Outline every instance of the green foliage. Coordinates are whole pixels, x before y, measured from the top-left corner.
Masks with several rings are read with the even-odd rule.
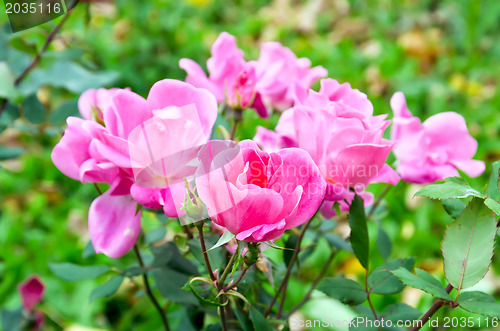
[[[225,30],[235,34],[248,59],[258,58],[258,46],[262,41],[277,40],[289,47],[299,56],[309,56],[313,65],[325,65],[330,76],[367,93],[377,114],[390,113],[389,99],[394,91],[401,90],[406,94],[411,111],[424,119],[435,113],[451,110],[458,111],[464,116],[472,134],[479,142],[476,159],[497,160],[500,147],[498,106],[500,102],[498,87],[500,48],[492,41],[500,38],[498,23],[500,4],[495,1],[394,2],[388,7],[384,1],[353,1],[340,8],[333,1],[316,11],[300,3],[289,4],[285,1],[163,1],[138,2],[117,0],[106,10],[97,10],[94,4],[78,5],[60,35],[44,55],[36,68],[17,89],[12,82],[31,61],[44,42],[54,22],[11,35],[6,24],[0,25],[0,98],[7,97],[10,101],[0,118],[0,161],[9,160],[0,164],[0,247],[6,248],[0,259],[0,306],[10,309],[20,305],[16,285],[35,272],[49,286],[41,309],[49,314],[47,329],[61,330],[49,322],[52,317],[65,327],[71,325],[118,330],[157,330],[161,328],[158,318],[143,292],[131,285],[122,288],[118,295],[88,303],[89,296],[106,277],[94,277],[71,283],[63,282],[47,267],[50,261],[70,261],[77,264],[110,266],[125,277],[142,276],[147,270],[138,266],[132,253],[116,261],[95,253],[88,241],[86,227],[88,207],[97,194],[91,184],[82,185],[62,175],[50,162],[50,152],[63,130],[67,116],[79,116],[75,98],[88,87],[129,87],[144,96],[155,81],[168,77],[183,79],[186,74],[178,68],[178,58],[189,57],[204,65],[212,43],[220,32]],[[379,266],[389,257],[420,256],[415,265],[438,274],[442,263],[439,243],[450,220],[438,204],[420,200],[414,204],[405,199],[414,187],[401,182],[373,214],[366,227],[376,236],[371,245],[363,230],[353,246],[343,239],[347,234],[343,216],[319,222],[341,225],[336,228],[309,228],[303,243],[304,250],[299,256],[301,269],[294,269],[285,304],[285,311],[301,300],[322,268],[333,247],[341,249],[325,276],[334,277],[341,273],[359,279],[362,272],[353,262],[352,247],[365,265]],[[166,234],[159,228],[158,215],[143,224],[147,236],[140,242],[153,247],[153,255],[141,247],[150,280],[155,271],[170,270],[177,280],[161,290],[177,292],[189,273],[205,270],[198,238],[186,239],[174,221],[161,218]],[[483,202],[494,211],[500,198],[497,161],[493,167],[487,192],[479,190],[487,180],[486,175],[453,184],[451,190],[441,187],[428,189],[434,194],[454,197],[441,201],[452,218],[458,218],[472,197],[482,194],[489,196]],[[252,301],[268,302],[275,289],[267,284],[268,275],[278,286],[293,252],[268,249],[265,254],[268,271],[248,271],[248,280],[238,288]],[[173,329],[184,330],[204,329],[220,330],[215,307],[203,307],[203,314],[190,305],[173,303],[161,296],[160,289],[153,281],[153,290],[170,315]],[[462,292],[457,302],[465,311],[455,309],[452,313],[470,317],[476,313],[492,314],[499,309],[490,297]],[[258,124],[273,129],[279,116],[277,112],[265,121],[251,111],[245,111],[237,132],[238,139],[252,138]],[[371,297],[381,317],[410,309],[390,305],[401,300],[401,293]],[[309,319],[334,300],[314,299],[299,312]],[[232,126],[232,121],[219,115],[213,137],[223,139]],[[227,260],[225,247],[208,252],[214,268],[220,270]],[[243,329],[257,329],[245,315],[247,308],[233,310]],[[409,33],[417,37],[408,44],[424,46],[420,53],[410,52],[403,41]],[[295,234],[286,234],[277,246],[292,247]],[[162,246],[161,238],[179,243],[177,252]],[[387,288],[404,286],[390,278],[376,287]],[[17,323],[5,325],[11,318],[2,313],[3,330],[15,330]],[[207,234],[207,248],[214,246],[220,236]],[[425,296],[416,307],[425,312],[431,304]],[[376,279],[388,268],[373,271],[369,279]],[[306,11],[309,24],[296,24]],[[500,267],[500,260],[495,256],[493,272]],[[340,305],[327,311],[343,313]],[[421,317],[413,310],[413,318]],[[464,200],[453,198],[468,195]]]
[[[494,214],[484,204],[482,199],[475,198],[469,203],[467,207],[457,220],[450,224],[446,230],[442,245],[442,249],[444,260],[444,269],[446,277],[453,287],[459,290],[473,286],[482,279],[488,270],[491,262],[497,229]]]
[[[418,191],[414,196],[422,196],[427,197],[433,199],[447,199],[466,198],[472,196],[482,198],[484,197],[484,195],[472,188],[470,186],[465,179],[458,177],[450,177],[445,179],[445,183],[429,185]]]
[[[357,305],[365,301],[367,297],[367,294],[364,288],[358,283],[352,280],[342,277],[338,277],[334,278],[325,278],[319,286],[318,290],[333,298],[340,300],[343,303],[350,305]]]
[[[407,285],[412,287],[417,288],[443,300],[452,301],[450,296],[443,287],[440,282],[427,272],[423,270],[416,268],[416,276],[408,270],[404,268],[400,268],[391,272],[402,282]]]
[[[69,263],[61,263],[57,264],[52,262],[49,266],[52,272],[59,277],[67,281],[77,281],[90,278],[94,278],[106,273],[111,269],[107,266],[103,265],[81,266]]]
[[[389,261],[381,266],[377,268],[369,275],[368,280],[368,284],[370,289],[372,293],[381,294],[394,294],[399,292],[403,290],[404,284],[399,281],[391,272],[398,269],[402,267],[408,270],[412,269],[415,263],[415,258],[411,257],[411,258],[398,259]]]
[[[118,275],[111,278],[104,283],[95,288],[92,292],[90,296],[90,301],[92,301],[99,298],[108,297],[117,291],[120,286],[121,285],[123,280],[123,276],[119,275]]]
[[[273,329],[272,327],[262,314],[255,308],[251,305],[249,308],[249,317],[252,322],[253,325],[255,330],[270,331],[274,330]]]
[[[496,303],[493,297],[482,292],[472,291],[470,292],[465,292],[461,294],[458,300],[458,303],[460,307],[470,312],[492,317],[500,318],[500,303]]]
[[[364,268],[368,270],[369,260],[369,239],[366,216],[365,213],[363,200],[356,194],[353,200],[349,209],[349,224],[351,229],[350,240],[354,253]]]

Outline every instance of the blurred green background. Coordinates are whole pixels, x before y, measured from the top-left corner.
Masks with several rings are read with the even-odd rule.
[[[32,274],[39,275],[48,288],[41,308],[50,320],[49,328],[71,330],[86,328],[129,330],[154,330],[158,326],[156,315],[145,300],[136,297],[133,283],[124,285],[115,297],[88,302],[92,288],[103,282],[102,278],[70,283],[58,279],[48,268],[49,262],[70,262],[78,264],[107,264],[118,268],[134,262],[131,254],[120,260],[112,260],[102,256],[81,257],[87,242],[87,210],[97,193],[91,184],[83,185],[64,176],[52,165],[50,151],[60,138],[66,117],[77,114],[76,101],[80,93],[91,87],[127,87],[144,96],[155,82],[164,78],[184,79],[185,74],[178,66],[178,59],[189,57],[205,66],[212,43],[223,30],[234,34],[247,59],[257,59],[261,42],[275,40],[290,48],[300,57],[309,57],[313,64],[328,68],[329,76],[367,93],[377,112],[390,114],[389,99],[396,90],[406,93],[410,110],[423,119],[442,111],[456,111],[464,116],[472,134],[480,143],[476,158],[488,163],[484,176],[469,181],[479,190],[487,181],[492,162],[500,158],[500,86],[500,0],[351,1],[344,0],[274,1],[161,0],[143,1],[119,0],[80,3],[37,66],[15,92],[14,104],[0,118],[0,307],[15,308],[20,304],[16,286]],[[410,198],[417,188],[401,183],[388,194],[383,210],[370,225],[373,249],[380,265],[384,261],[374,244],[380,223],[394,243],[391,258],[417,256],[417,265],[443,279],[440,243],[445,227],[451,220],[438,202]],[[0,97],[6,97],[5,81],[20,74],[43,44],[47,36],[60,19],[19,33],[10,33],[5,12],[0,5]],[[324,247],[306,261],[301,273],[294,275],[288,297],[298,303],[307,289],[301,284],[312,281],[330,254],[322,240]],[[353,313],[335,301],[320,298],[300,311],[307,316],[349,316]],[[265,122],[249,110],[237,134],[240,139],[253,137],[257,124],[272,127],[277,121],[278,113]],[[329,273],[361,276],[362,269],[351,255],[339,253]],[[495,256],[492,270],[478,286],[500,298],[500,259]],[[433,298],[416,290],[407,289],[401,294],[403,302],[427,310]],[[400,300],[398,296],[375,296],[373,304],[380,306]],[[146,232],[161,224],[150,214],[144,221]],[[345,222],[341,220],[337,231],[345,235]],[[467,316],[462,310],[454,310],[451,316]],[[379,193],[384,187],[374,185],[373,190]]]

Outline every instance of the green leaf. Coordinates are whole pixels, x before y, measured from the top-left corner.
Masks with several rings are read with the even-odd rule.
[[[263,315],[257,309],[252,306],[249,306],[249,317],[252,322],[255,329],[255,330],[262,331],[273,331],[273,329],[271,325]]]
[[[357,305],[365,301],[367,297],[367,294],[364,287],[363,287],[358,283],[352,280],[341,277],[337,277],[333,278],[327,278],[323,280],[316,290],[318,290],[333,298],[337,299],[345,304],[352,305]]]
[[[173,270],[167,269],[161,269],[153,271],[153,276],[155,280],[157,288],[164,297],[176,303],[183,304],[197,304],[198,302],[196,298],[189,292],[185,291],[182,289],[189,279],[188,275]]]
[[[496,213],[494,214],[500,215],[500,203],[499,203],[494,200],[490,198],[487,198],[484,202],[485,205],[494,212]]]
[[[406,269],[404,268],[400,268],[392,272],[397,278],[405,284],[415,288],[419,289],[428,293],[435,297],[443,299],[449,301],[453,301],[449,295],[443,287],[441,283],[431,275],[425,271],[420,269],[416,269],[417,275],[415,275]]]
[[[493,317],[500,318],[500,303],[496,303],[494,298],[486,293],[475,291],[461,293],[458,299],[458,303],[460,307],[470,312]]]
[[[20,51],[34,55],[37,53],[37,48],[35,44],[33,43],[29,43],[22,38],[20,37],[13,37],[10,42],[10,46]]]
[[[56,109],[51,112],[49,116],[49,120],[50,124],[57,126],[57,125],[61,125],[65,123],[67,118],[71,116],[77,116],[79,115],[77,103],[79,99],[73,99],[64,102],[59,105]]]
[[[399,292],[403,290],[404,284],[398,280],[396,276],[390,272],[398,269],[402,267],[408,270],[412,269],[415,262],[415,258],[413,257],[401,259],[392,260],[375,269],[368,277],[368,284],[370,288],[372,293],[381,294],[394,294]]]
[[[351,244],[347,241],[341,238],[338,234],[332,233],[328,233],[324,235],[324,237],[328,242],[331,246],[344,250],[348,252],[353,253],[353,250]]]
[[[298,235],[296,234],[292,234],[290,235],[289,235],[285,242],[285,247],[290,249],[292,250],[283,250],[283,258],[286,266],[288,267],[294,253],[293,251],[295,248],[297,244],[298,239]]]
[[[69,263],[59,263],[61,264],[50,263],[49,267],[54,274],[58,277],[67,281],[76,281],[85,279],[94,278],[104,274],[110,270],[109,266],[101,265],[85,266],[81,266]]]
[[[0,145],[0,161],[6,160],[18,157],[24,153],[24,150],[21,148],[12,148]]]
[[[323,236],[331,246],[348,252],[353,253],[353,250],[351,245],[348,239],[344,239],[339,235],[335,233],[327,233],[323,235]]]
[[[392,244],[389,237],[388,236],[384,229],[380,226],[378,232],[376,243],[379,251],[384,258],[386,260],[387,260],[391,253],[392,249]]]
[[[445,179],[445,183],[429,185],[418,191],[414,196],[422,196],[427,197],[433,199],[446,199],[465,198],[470,196],[481,197],[485,196],[473,188],[472,189],[465,179],[458,177],[450,177]]]
[[[88,257],[96,254],[96,253],[93,247],[91,240],[89,240],[85,247],[83,251],[82,256],[83,259],[88,258]]]
[[[465,208],[468,205],[461,200],[459,199],[444,199],[443,198],[442,203],[446,211],[451,217],[455,219],[458,218]]]
[[[19,90],[25,95],[33,94],[41,87],[47,85],[55,87],[63,88],[69,91],[79,94],[90,88],[97,88],[108,85],[117,79],[117,74],[112,72],[101,72],[95,73],[88,70],[76,63],[65,60],[59,60],[53,62],[49,67],[43,68],[37,68],[33,70],[19,86]]]
[[[23,113],[27,120],[34,124],[38,124],[43,123],[46,117],[46,110],[44,106],[40,102],[36,94],[32,94],[24,99],[22,105]]]
[[[154,260],[152,266],[158,268],[163,268],[167,267],[170,269],[177,271],[186,275],[198,275],[198,270],[187,258],[183,257],[176,245],[172,242],[167,242],[165,245],[151,247],[151,250],[154,255]]]
[[[144,238],[145,243],[149,245],[150,244],[154,243],[164,238],[166,234],[166,228],[163,226],[161,226],[147,233]]]
[[[210,279],[199,277],[193,277],[195,278],[191,279],[188,283],[184,285],[183,289],[187,291],[191,291],[199,301],[203,304],[210,306],[225,306],[230,301],[227,301],[223,304],[221,304],[216,298],[214,302],[210,300],[205,298],[198,293],[194,286],[195,283],[200,282],[207,284],[209,288],[213,287],[213,283]],[[200,290],[204,290],[201,287]]]
[[[382,317],[387,320],[396,321],[414,321],[419,319],[422,314],[418,309],[412,307],[402,303],[395,303],[397,304],[392,304],[384,308],[382,312],[380,317]]]
[[[459,290],[473,286],[482,279],[488,270],[492,259],[494,244],[494,240],[497,232],[496,223],[493,212],[485,206],[482,199],[474,198],[457,220],[450,224],[446,230],[442,244],[442,250],[444,258],[444,271],[447,279],[453,287]]]
[[[350,206],[348,218],[349,224],[351,229],[350,240],[354,253],[364,268],[368,270],[369,260],[369,238],[367,226],[367,222],[364,207],[363,199],[356,194]]]
[[[492,168],[492,172],[490,176],[488,187],[488,194],[490,198],[496,201],[500,201],[500,161],[496,161],[495,163],[494,161]]]
[[[148,270],[139,266],[133,266],[126,269],[122,272],[122,275],[125,277],[131,277],[140,276],[138,275],[146,274]]]
[[[254,329],[252,323],[247,314],[246,314],[239,310],[241,309],[234,309],[233,311],[235,314],[237,319],[240,323],[244,331],[254,331]]]
[[[219,247],[226,244],[234,238],[235,238],[235,235],[228,231],[226,231],[220,238],[214,246],[207,250],[207,252]]]
[[[23,310],[20,306],[20,308],[13,310],[9,310],[5,309],[1,311],[1,321],[2,329],[8,331],[6,330],[13,331],[19,331],[21,328],[21,323],[23,319]]]
[[[90,297],[90,301],[92,301],[99,298],[106,297],[110,296],[117,291],[121,284],[123,280],[123,276],[119,275],[117,275],[108,280],[104,283],[95,288],[91,293]]]

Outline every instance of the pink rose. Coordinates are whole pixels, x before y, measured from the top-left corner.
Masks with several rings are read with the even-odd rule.
[[[276,42],[268,42],[262,44],[259,58],[255,64],[257,75],[257,89],[262,96],[265,102],[271,104],[275,108],[282,110],[292,105],[298,89],[304,93],[318,80],[328,75],[327,70],[321,66],[311,68],[311,61],[307,58],[297,58],[295,54],[289,49]]]
[[[403,180],[412,183],[432,183],[447,177],[459,175],[457,169],[465,172],[468,176],[475,177],[483,173],[485,169],[484,162],[472,159],[477,150],[477,141],[469,134],[465,120],[460,114],[453,112],[444,112],[432,116],[422,123],[419,118],[413,116],[407,107],[406,101],[402,92],[396,92],[391,99],[391,107],[394,114],[393,125],[391,131],[391,139],[396,142],[394,153],[399,163],[397,169]]]
[[[316,80],[327,75],[327,71],[321,67],[312,68],[309,60],[305,58],[297,59],[292,51],[278,43],[266,43],[262,45],[261,54],[257,61],[245,61],[243,53],[237,46],[235,37],[224,31],[213,44],[211,50],[212,57],[207,61],[208,77],[200,66],[195,62],[189,59],[180,59],[179,66],[187,72],[186,82],[198,87],[206,88],[216,96],[218,102],[225,102],[233,108],[254,108],[260,116],[265,117],[269,115],[268,107],[282,109],[292,105],[294,89],[301,88],[307,90]]]
[[[310,90],[308,94],[297,93],[295,106],[283,113],[276,128],[276,132],[260,128],[254,140],[266,149],[282,148],[284,144],[288,146],[296,146],[307,151],[318,166],[327,183],[325,201],[339,201],[352,198],[349,188],[355,188],[360,192],[371,182],[383,182],[395,185],[399,180],[398,175],[385,162],[393,144],[382,137],[390,121],[385,120],[385,115],[373,116],[373,107],[365,95],[359,91],[351,88],[348,83],[340,84],[332,79],[321,80],[321,90],[317,92]]]
[[[35,307],[42,299],[44,295],[45,287],[41,280],[36,276],[32,276],[27,280],[19,284],[18,287],[18,291],[20,295],[23,308],[27,311],[32,311]]]
[[[104,182],[110,184],[110,190],[93,202],[89,214],[89,230],[95,250],[112,257],[120,257],[132,248],[140,231],[140,213],[135,213],[136,201],[150,208],[163,208],[168,217],[178,217],[181,212],[179,205],[175,205],[175,201],[183,201],[184,195],[181,179],[189,169],[193,174],[197,167],[185,167],[188,157],[179,158],[178,155],[192,153],[200,145],[208,141],[217,115],[217,104],[214,96],[204,89],[199,89],[180,81],[166,79],[155,84],[146,99],[128,90],[109,90],[109,95],[105,96],[105,90],[101,90],[99,100],[104,103],[92,105],[102,112],[102,121],[94,117],[92,119],[68,118],[68,127],[61,140],[55,147],[52,153],[52,161],[63,173],[72,178],[84,182]],[[170,183],[163,181],[160,187],[152,185],[148,180],[149,169],[155,167],[167,157],[171,158],[163,176],[170,179]],[[85,108],[80,110],[84,115],[87,104],[88,95],[83,95],[84,100],[78,103]],[[134,183],[137,178],[141,179],[140,184]]]
[[[32,276],[27,280],[19,284],[18,287],[18,291],[21,299],[22,305],[25,312],[24,316],[28,319],[31,330],[36,331],[41,330],[44,324],[45,318],[44,314],[40,311],[34,308],[40,303],[43,298],[45,290],[45,287],[42,281],[36,276]]]
[[[313,216],[323,200],[326,185],[318,169],[305,151],[296,148],[284,149],[276,153],[269,154],[260,150],[254,142],[246,140],[233,147],[220,147],[218,142],[209,143],[200,152],[200,168],[202,175],[196,177],[196,183],[199,196],[206,205],[208,214],[215,223],[226,228],[240,240],[251,242],[258,242],[272,240],[281,236],[285,230],[296,227],[304,223]]]
[[[79,111],[83,118],[87,120],[98,119],[96,120],[103,121],[103,110],[107,108],[111,103],[112,97],[114,93],[121,90],[118,88],[114,88],[108,89],[101,88],[97,89],[90,89],[84,92],[80,97],[78,101],[78,105]]]

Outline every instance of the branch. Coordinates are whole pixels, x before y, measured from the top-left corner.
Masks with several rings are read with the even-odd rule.
[[[437,299],[433,304],[431,307],[424,315],[415,326],[410,329],[410,331],[416,331],[421,329],[438,310],[447,302],[441,299]],[[447,284],[446,291],[448,294],[452,291],[453,287],[451,284]]]
[[[146,292],[148,296],[160,315],[165,329],[166,331],[170,331],[170,329],[166,314],[160,306],[158,302],[154,296],[151,290],[148,278],[146,273],[145,273],[141,276],[143,276],[144,285],[145,285]],[[134,251],[137,257],[139,263],[142,268],[145,268],[145,265],[140,254],[137,244],[135,245],[134,246]]]
[[[282,310],[285,299],[286,290],[288,281],[294,264],[297,259],[298,255],[300,251],[300,246],[305,233],[312,221],[316,215],[316,213],[304,226],[301,231],[298,238],[296,246],[294,252],[290,261],[284,278],[279,288],[265,312],[265,317],[267,317],[271,311],[280,293],[283,291],[283,294],[278,313],[277,317],[280,318]]]
[[[196,226],[199,232],[200,243],[203,256],[205,261],[206,267],[212,281],[216,282],[217,280],[211,266],[207,251],[203,231],[204,220]]]
[[[14,81],[14,86],[18,86],[31,70],[34,69],[39,62],[43,54],[47,49],[49,45],[54,39],[57,33],[58,33],[69,17],[72,10],[69,10],[63,17],[56,26],[51,32],[48,37],[41,49],[32,61]],[[8,102],[5,98],[0,105],[0,116],[6,108]]]
[[[367,300],[369,304],[371,310],[374,316],[375,320],[378,320],[378,317],[375,309],[371,301],[370,296],[370,292],[371,292],[368,288],[368,268],[366,268],[365,271],[365,289],[367,296]]]
[[[321,281],[328,270],[336,255],[336,254],[337,253],[332,250],[331,254],[329,258],[323,267],[320,273],[312,284],[310,289],[304,298],[290,311],[290,315],[297,311],[299,309],[309,300],[312,293],[319,283]]]
[[[235,282],[234,283],[227,286],[223,288],[224,292],[227,292],[232,289],[236,287],[242,280],[244,276],[249,268],[245,266],[243,270],[241,272],[239,276]]]

